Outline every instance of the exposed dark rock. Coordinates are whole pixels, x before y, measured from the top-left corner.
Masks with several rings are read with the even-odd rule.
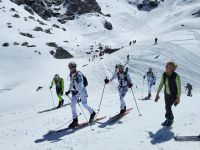
[[[38,19],[37,22],[39,22],[39,24],[44,25],[48,25],[42,21]]]
[[[8,47],[9,45],[9,43],[3,43],[2,46],[4,47]]]
[[[44,31],[45,33],[52,34],[50,30],[51,29],[45,29]]]
[[[52,27],[59,28],[60,28],[58,25],[54,24],[53,23]]]
[[[129,0],[129,4],[131,4],[136,5],[139,10],[147,11],[151,11],[152,9],[157,8],[160,3],[160,1],[163,1],[161,0],[153,0],[155,1],[149,0],[144,0],[141,2],[136,2],[132,0]]]
[[[108,30],[112,30],[113,28],[111,22],[109,22],[106,20],[104,24],[104,27]]]
[[[28,16],[28,18],[34,20],[35,22],[35,18],[32,16]]]
[[[32,34],[20,32],[19,34],[23,36],[29,37],[30,38],[34,38]]]
[[[27,47],[36,47],[36,45],[27,45]]]
[[[58,45],[54,42],[50,42],[45,44],[49,46],[49,47],[53,47],[58,48]]]
[[[20,17],[18,14],[14,14],[13,17],[17,18],[21,18]]]
[[[11,8],[10,11],[15,12],[16,11],[15,8]]]
[[[24,6],[24,9],[30,13],[30,14],[34,15],[34,13],[32,9],[28,6]]]
[[[28,46],[30,44],[28,42],[24,42],[20,45],[24,46]]]
[[[63,27],[62,30],[65,31],[67,30]]]
[[[35,27],[36,28],[32,30],[36,31],[43,31],[42,27]]]
[[[58,47],[54,53],[54,51],[50,51],[50,54],[54,56],[54,58],[61,59],[73,58],[73,55],[72,55],[66,50],[61,47]]]
[[[21,43],[15,42],[13,42],[13,45],[16,46],[20,44]]]
[[[111,17],[111,14],[107,14],[104,16],[108,17]]]

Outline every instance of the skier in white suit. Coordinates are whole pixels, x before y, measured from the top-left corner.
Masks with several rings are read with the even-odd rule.
[[[128,69],[125,70],[123,64],[122,66],[121,64],[116,66],[116,70],[113,75],[111,79],[110,80],[106,78],[104,81],[106,85],[107,84],[117,78],[118,80],[119,85],[118,88],[120,100],[120,113],[118,114],[122,114],[126,112],[126,105],[124,99],[125,96],[128,90],[128,88],[132,88],[133,85],[130,77],[128,73]]]
[[[150,67],[148,72],[143,76],[143,78],[144,80],[147,76],[148,88],[148,96],[143,99],[148,100],[152,97],[151,96],[152,89],[156,82],[156,77],[154,73],[153,74],[153,69]]]
[[[77,100],[80,98],[83,106],[86,110],[87,109],[90,114],[90,117],[89,122],[91,123],[93,120],[96,114],[94,110],[87,104],[87,98],[88,96],[86,88],[87,84],[88,84],[87,79],[81,72],[76,70],[77,64],[74,62],[70,62],[68,66],[70,70],[70,75],[69,73],[70,79],[70,83],[69,90],[64,94],[69,95],[70,93],[72,94],[71,101],[71,107],[73,119],[72,123],[69,126],[69,128],[73,128],[77,126],[78,126],[78,117],[76,109]]]

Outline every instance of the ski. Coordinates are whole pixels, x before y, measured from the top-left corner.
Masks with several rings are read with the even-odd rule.
[[[174,140],[180,142],[191,141],[195,141],[193,142],[197,141],[195,142],[200,142],[200,135],[198,136],[176,136],[175,135]]]
[[[101,117],[99,117],[95,119],[94,119],[92,123],[84,122],[80,123],[77,127],[73,128],[68,128],[68,127],[63,129],[57,130],[51,130],[50,129],[49,134],[59,133],[60,132],[71,130],[76,130],[86,127],[90,125],[93,125],[99,121],[104,119],[107,117],[105,116]]]
[[[66,103],[68,104],[65,104],[59,108],[56,107],[48,109],[41,111],[37,112],[39,113],[43,113],[55,110],[59,109],[63,107],[65,107],[69,105],[71,105],[71,103]]]
[[[122,114],[118,114],[112,117],[108,120],[108,123],[111,123],[120,119],[129,113],[133,108],[130,108],[126,110],[126,112]]]
[[[147,98],[147,97],[143,98],[139,98],[138,100],[144,100],[142,101],[148,100],[152,100]]]

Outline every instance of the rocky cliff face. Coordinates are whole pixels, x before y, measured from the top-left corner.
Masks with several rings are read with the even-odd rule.
[[[26,5],[24,6],[26,10],[33,14],[33,11],[46,20],[47,19],[51,17],[66,18],[63,20],[71,20],[75,18],[75,15],[82,15],[82,14],[94,12],[101,13],[101,9],[96,0],[10,0],[13,2],[17,4],[18,5]],[[66,7],[66,12],[63,14],[62,15],[60,11],[59,12],[61,4],[62,5],[65,7]],[[62,23],[64,23],[63,21]],[[52,7],[53,6],[55,7]]]
[[[164,2],[164,0],[129,0],[129,3],[135,5],[136,5],[136,7],[140,10],[146,11],[150,11],[155,8],[157,8],[160,3],[160,2]]]

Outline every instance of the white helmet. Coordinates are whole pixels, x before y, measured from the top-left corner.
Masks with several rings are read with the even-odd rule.
[[[70,62],[68,65],[69,68],[76,68],[77,66],[78,65],[74,62]]]

